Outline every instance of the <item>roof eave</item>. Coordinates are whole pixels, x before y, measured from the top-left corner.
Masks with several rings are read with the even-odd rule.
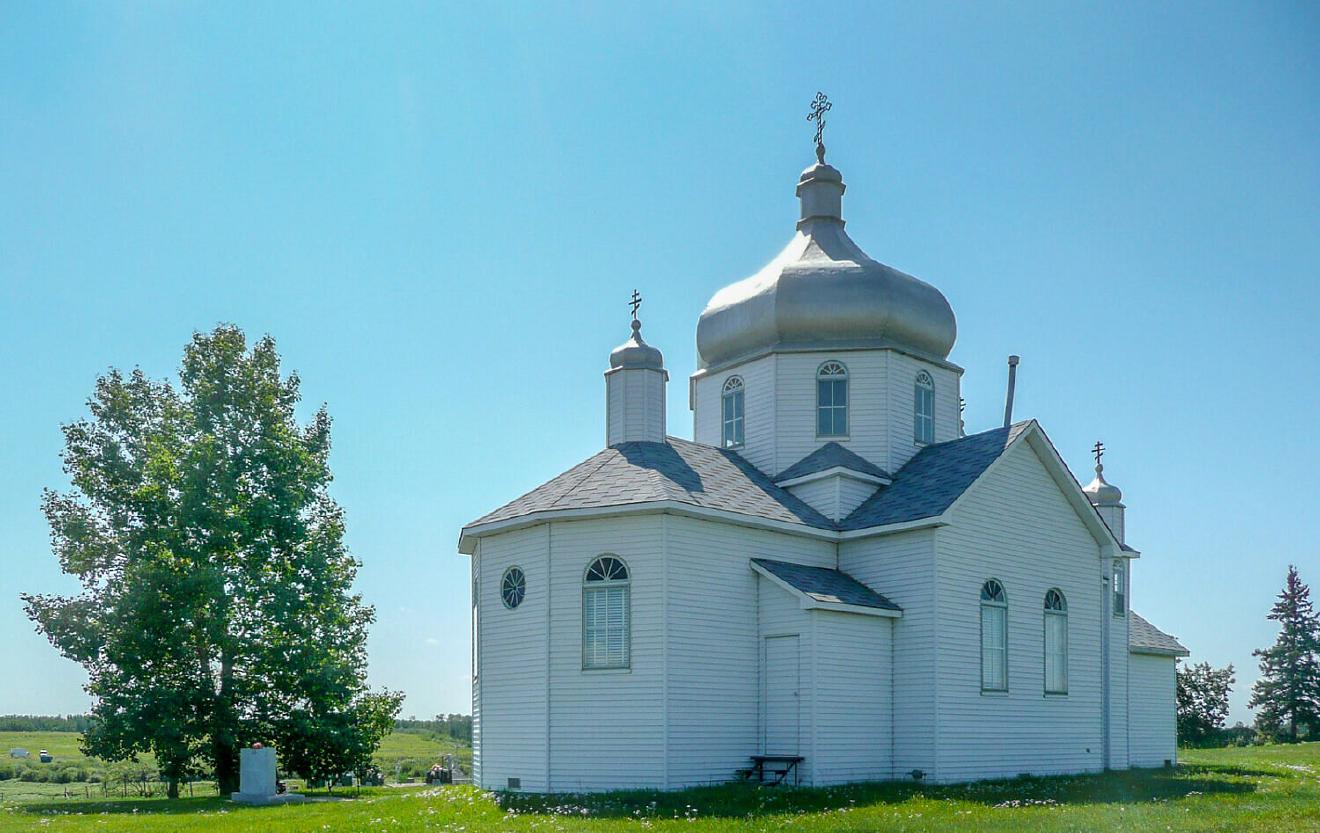
[[[534,511],[517,517],[466,526],[460,531],[459,550],[460,554],[471,554],[476,540],[483,537],[556,520],[580,520],[625,515],[665,513],[725,522],[741,526],[772,530],[801,536],[827,540],[837,540],[837,531],[695,505],[672,500],[663,500],[597,507],[584,507]]]
[[[1129,646],[1129,653],[1168,657],[1185,657],[1190,656],[1190,651],[1185,648],[1171,649],[1143,646]]]
[[[775,485],[785,488],[805,484],[830,477],[837,476],[876,486],[886,486],[892,484],[892,478],[880,477],[866,473],[844,466],[834,466],[827,469],[783,480],[774,481]]]
[[[887,618],[902,618],[902,610],[849,604],[838,602],[827,602],[816,599],[775,574],[767,568],[750,559],[749,564],[752,570],[799,599],[799,607],[804,610],[817,609]]]

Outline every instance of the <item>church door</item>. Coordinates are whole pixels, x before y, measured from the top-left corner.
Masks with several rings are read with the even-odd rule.
[[[764,754],[796,755],[799,751],[799,706],[800,702],[799,653],[799,636],[793,635],[765,638],[765,725]]]

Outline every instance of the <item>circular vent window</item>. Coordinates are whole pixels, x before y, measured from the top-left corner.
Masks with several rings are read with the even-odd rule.
[[[526,590],[526,583],[523,571],[516,566],[510,568],[505,572],[502,580],[501,589],[502,598],[505,606],[511,609],[518,607],[524,599]]]

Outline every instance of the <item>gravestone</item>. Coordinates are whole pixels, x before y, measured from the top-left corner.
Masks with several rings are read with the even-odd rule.
[[[231,794],[231,799],[236,802],[253,805],[264,805],[303,802],[306,796],[293,793],[278,794],[276,780],[276,755],[273,746],[240,749],[240,791]]]

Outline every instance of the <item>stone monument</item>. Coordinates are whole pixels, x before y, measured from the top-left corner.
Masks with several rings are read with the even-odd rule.
[[[303,802],[307,798],[300,794],[291,793],[279,794],[277,790],[276,769],[276,750],[272,747],[255,744],[250,748],[240,749],[240,791],[231,794],[231,799],[236,802],[253,805],[265,805]]]

